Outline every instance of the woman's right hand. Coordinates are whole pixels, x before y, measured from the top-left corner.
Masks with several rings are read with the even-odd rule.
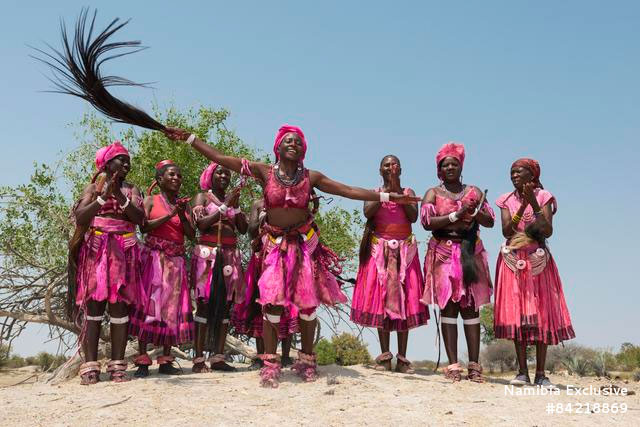
[[[229,207],[239,208],[239,200],[241,188],[237,187],[227,194],[224,204],[228,206]]]
[[[390,201],[400,204],[416,204],[422,200],[420,197],[412,196],[411,196],[407,194],[393,193],[389,193],[389,197]]]
[[[163,133],[170,139],[174,140],[182,141],[186,141],[189,137],[192,134],[180,128],[170,127],[166,127]]]

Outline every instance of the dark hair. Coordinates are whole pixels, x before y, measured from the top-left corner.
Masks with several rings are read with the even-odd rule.
[[[464,232],[461,244],[461,262],[463,274],[463,281],[466,287],[478,281],[478,274],[475,256],[475,248],[479,226],[478,222],[474,220],[472,227]]]
[[[368,219],[365,224],[363,234],[360,245],[359,254],[359,260],[362,265],[367,261],[370,256],[371,250],[371,240],[373,236],[374,230],[374,224],[372,219]]]
[[[384,162],[384,160],[388,158],[392,158],[395,159],[399,166],[401,163],[399,159],[396,155],[390,154],[388,154],[383,157],[380,162],[380,165],[381,167]]]

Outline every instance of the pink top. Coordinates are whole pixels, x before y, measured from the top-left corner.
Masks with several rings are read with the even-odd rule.
[[[311,188],[308,169],[304,169],[303,178],[298,184],[290,187],[285,186],[280,183],[275,176],[275,168],[272,166],[264,190],[264,203],[265,209],[276,208],[290,208],[307,209],[310,200]]]
[[[174,215],[171,219],[149,232],[150,235],[175,242],[175,243],[182,244],[184,243],[184,233],[180,219],[178,215]],[[167,215],[172,210],[162,194],[152,196],[153,205],[147,220],[157,219]]]
[[[412,233],[411,224],[407,217],[402,205],[394,202],[382,202],[380,207],[376,213],[373,219],[375,226],[376,235],[384,239],[405,239]],[[408,194],[410,189],[405,188],[403,193]],[[381,192],[380,187],[376,191]]]
[[[515,214],[519,209],[522,203],[519,195],[516,191],[504,194],[497,199],[496,204],[500,209],[507,208],[512,215]],[[541,208],[551,202],[553,206],[554,213],[556,209],[556,201],[554,196],[549,191],[538,188],[535,188],[534,193],[537,201]],[[517,226],[517,231],[524,231],[525,227],[534,222],[535,218],[533,209],[529,204],[524,211],[522,219]]]
[[[465,188],[466,193],[458,200],[456,200],[440,195],[437,191],[435,195],[435,204],[427,203],[422,205],[421,212],[421,220],[424,225],[429,224],[431,216],[442,216],[447,215],[458,210],[462,207],[463,201],[478,202],[481,196],[473,187],[469,187],[470,189]],[[484,210],[485,208],[491,217],[495,218],[495,214],[489,205],[485,199],[483,206]]]

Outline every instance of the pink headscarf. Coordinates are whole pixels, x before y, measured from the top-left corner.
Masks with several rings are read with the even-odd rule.
[[[219,165],[215,162],[211,162],[203,171],[200,177],[200,188],[203,190],[210,190],[212,187],[212,178],[213,174]]]
[[[273,149],[276,157],[276,161],[279,160],[279,147],[285,135],[292,132],[298,134],[302,141],[303,147],[303,151],[302,156],[300,160],[304,160],[306,154],[307,148],[307,143],[303,131],[299,127],[291,125],[285,124],[279,128],[275,138],[274,149]]]
[[[454,142],[448,142],[441,147],[436,156],[436,164],[438,177],[442,179],[440,171],[440,162],[447,157],[452,157],[458,160],[462,169],[465,157],[465,149],[463,144],[459,144]]]
[[[105,167],[106,163],[119,155],[124,155],[129,156],[128,150],[123,146],[119,140],[116,141],[110,145],[101,148],[96,152],[95,159],[95,163],[98,170],[101,170]]]

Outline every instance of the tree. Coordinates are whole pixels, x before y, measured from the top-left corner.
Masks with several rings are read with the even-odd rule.
[[[488,345],[494,341],[495,341],[494,324],[494,308],[493,304],[487,304],[482,307],[480,311],[480,315],[481,333],[482,335],[481,340],[483,344]]]
[[[29,322],[49,324],[51,337],[60,341],[61,349],[74,346],[78,327],[64,317],[67,280],[67,243],[74,230],[70,214],[72,206],[95,171],[94,160],[95,150],[114,141],[114,130],[108,121],[91,114],[86,114],[77,125],[78,147],[51,165],[35,164],[33,173],[28,184],[0,187],[0,339],[9,346]],[[182,195],[195,195],[199,190],[199,175],[209,161],[188,146],[170,141],[158,132],[142,131],[129,127],[120,132],[119,138],[130,151],[132,158],[132,166],[127,179],[144,191],[153,182],[154,166],[158,161],[169,158],[182,167],[183,179]],[[181,112],[172,107],[162,112],[155,108],[156,118],[163,123],[187,129],[212,142],[224,152],[254,160],[269,161],[265,154],[247,145],[225,126],[229,111],[203,108]],[[359,215],[355,212],[347,212],[337,206],[320,212],[316,218],[322,227],[322,237],[342,258],[354,259],[357,250]],[[253,200],[261,195],[261,190],[254,180],[250,180],[241,199],[242,208],[247,212]],[[241,240],[242,248],[248,249],[247,240]]]

